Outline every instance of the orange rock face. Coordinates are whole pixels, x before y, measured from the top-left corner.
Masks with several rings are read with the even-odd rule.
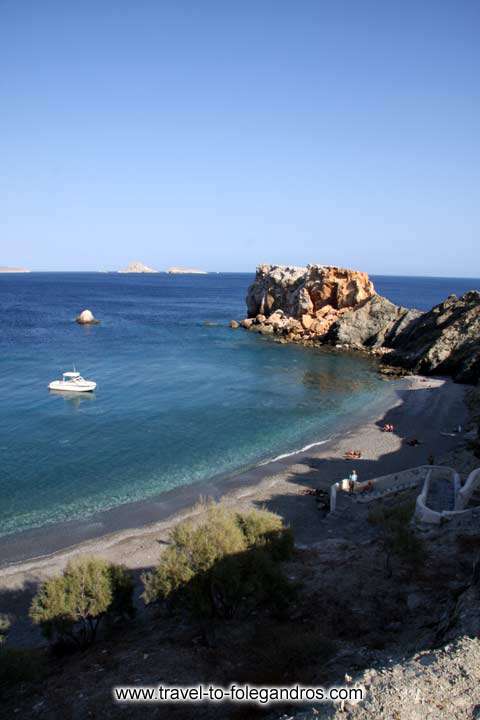
[[[373,296],[375,292],[373,285],[366,273],[332,266],[308,266],[309,276],[305,284],[313,305],[313,311],[316,312],[329,305],[334,309],[353,308]]]
[[[311,265],[305,268],[282,266],[261,265],[257,270],[255,282],[251,285],[247,298],[248,313],[250,318],[255,318],[253,329],[266,322],[272,325],[276,334],[306,338],[316,339],[326,335],[332,325],[344,312],[359,307],[375,295],[374,287],[367,274],[363,272],[331,266]]]

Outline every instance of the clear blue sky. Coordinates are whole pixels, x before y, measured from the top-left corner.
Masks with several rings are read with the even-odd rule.
[[[270,0],[81,0],[0,0],[0,264],[22,265],[35,269],[115,269],[135,258],[160,269],[172,264],[188,264],[211,270],[251,271],[258,262],[340,264],[378,273],[480,276],[480,2],[476,0]]]

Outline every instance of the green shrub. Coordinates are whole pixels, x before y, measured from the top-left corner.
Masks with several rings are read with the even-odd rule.
[[[71,641],[82,648],[93,642],[100,622],[106,616],[113,620],[133,614],[132,596],[133,592],[133,582],[128,572],[121,566],[116,566],[98,558],[85,557],[70,562],[61,576],[46,581],[32,600],[30,615],[33,622],[40,625],[43,633],[51,641]]]
[[[290,528],[286,528],[283,524],[282,518],[274,513],[264,510],[253,510],[237,514],[237,521],[245,537],[248,547],[257,547],[266,546],[270,553],[278,560],[286,560],[291,556],[294,545],[294,541],[293,534]]]
[[[192,521],[187,521],[176,526],[172,531],[170,537],[171,545],[165,550],[155,571],[143,575],[144,589],[143,598],[147,604],[160,599],[167,599],[191,583],[190,593],[194,598],[202,576],[211,569],[215,562],[228,555],[244,551],[247,547],[244,535],[235,520],[235,516],[220,506],[210,505],[206,512],[206,520],[200,524],[196,524]]]
[[[126,619],[132,619],[136,611],[133,602],[134,581],[131,575],[124,566],[111,563],[108,568],[112,598],[108,611],[108,620],[119,621]]]
[[[41,650],[19,649],[2,646],[0,649],[0,698],[3,689],[8,688],[20,682],[34,681],[41,680],[46,674],[47,669],[44,654]]]
[[[186,605],[191,611],[200,616],[232,617],[241,605],[249,607],[273,598],[281,605],[282,599],[288,597],[287,582],[278,566],[278,560],[290,553],[293,540],[290,531],[283,527],[281,518],[271,513],[254,510],[240,515],[219,505],[210,505],[206,511],[206,517],[200,524],[188,521],[177,526],[170,535],[171,544],[164,552],[156,569],[152,572],[143,575],[144,590],[143,597],[146,603],[167,599],[172,605]]]

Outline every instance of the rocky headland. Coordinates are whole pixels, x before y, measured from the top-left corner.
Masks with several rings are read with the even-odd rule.
[[[0,266],[0,273],[29,273],[30,271],[31,270],[25,268],[17,267]]]
[[[121,274],[134,273],[157,273],[158,271],[149,267],[142,263],[138,261],[133,261],[128,264],[126,268],[117,271]]]
[[[245,329],[274,337],[281,342],[297,342],[309,345],[328,345],[343,349],[362,350],[381,357],[383,365],[423,374],[451,375],[455,381],[475,384],[480,376],[480,293],[476,291],[467,292],[460,298],[452,295],[428,312],[398,306],[376,292],[373,284],[366,273],[334,266],[314,265],[303,267],[260,265],[246,298],[247,316],[240,324]]]

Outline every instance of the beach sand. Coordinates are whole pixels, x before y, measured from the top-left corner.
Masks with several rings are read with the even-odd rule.
[[[443,379],[412,376],[395,382],[390,406],[337,439],[256,468],[219,486],[205,486],[198,492],[204,496],[219,498],[232,507],[239,508],[263,506],[282,515],[293,528],[297,544],[313,544],[325,537],[326,525],[314,499],[304,491],[310,488],[329,488],[331,484],[347,476],[355,468],[361,481],[427,463],[428,456],[433,453],[436,463],[459,444],[462,437],[451,433],[452,429],[467,422],[468,414],[465,402],[465,387]],[[162,517],[162,499],[149,502],[150,517],[161,517],[161,521],[145,523],[145,505],[139,517],[143,517],[143,525],[93,538],[75,544],[75,529],[60,541],[70,548],[20,562],[11,562],[17,543],[14,536],[0,541],[0,611],[11,613],[19,619],[11,633],[12,644],[22,644],[38,640],[26,617],[32,595],[42,580],[61,571],[70,558],[83,554],[94,554],[127,566],[139,577],[141,571],[154,565],[173,525],[189,516],[200,515],[201,509],[191,503],[192,493],[185,488],[182,502],[182,491],[177,492],[177,509],[170,503],[170,516]],[[28,546],[17,548],[17,553],[41,554],[46,546],[35,545],[34,533]],[[346,450],[362,450],[361,460],[349,461],[343,460]],[[404,440],[416,437],[421,443],[416,447],[409,447]],[[394,433],[384,433],[381,429],[385,423],[394,424]],[[122,510],[130,513],[130,522],[134,524],[136,506]],[[51,528],[52,537],[59,529]],[[188,495],[190,505],[184,503]]]

